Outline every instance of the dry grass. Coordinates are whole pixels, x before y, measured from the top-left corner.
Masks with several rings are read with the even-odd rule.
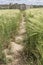
[[[5,54],[4,56],[3,51],[6,47],[7,49],[10,43],[11,39],[13,39],[17,33],[21,19],[21,14],[19,10],[0,10],[0,63],[1,61],[5,62]]]
[[[26,23],[27,37],[27,46],[29,50],[33,55],[31,56],[35,56],[37,59],[38,65],[41,65],[40,60],[42,63],[42,65],[43,65],[43,8],[35,8],[37,9],[34,8],[32,9],[26,10],[25,12],[26,14],[25,19]],[[40,58],[40,56],[41,56],[41,57]],[[38,62],[38,60],[39,60],[39,61]]]

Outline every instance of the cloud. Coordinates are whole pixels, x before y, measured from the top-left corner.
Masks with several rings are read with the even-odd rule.
[[[15,3],[23,3],[28,4],[32,4],[35,5],[33,4],[39,5],[39,4],[43,5],[43,0],[0,0],[0,4],[4,4]]]

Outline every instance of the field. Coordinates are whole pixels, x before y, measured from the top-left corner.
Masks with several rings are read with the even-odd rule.
[[[17,34],[17,29],[18,31],[20,21],[21,19],[21,15],[19,10],[0,10],[0,61],[3,60],[1,61],[5,61],[4,58],[3,49],[4,49],[9,47],[10,41],[14,39],[16,34]]]
[[[37,65],[41,65],[40,60],[42,63],[42,65],[43,65],[43,8],[37,8],[35,9],[30,9],[25,11],[26,13],[25,19],[26,23],[26,27],[27,35],[27,40],[28,42],[27,43],[31,53],[34,54],[37,59],[39,59],[38,63],[39,61],[39,64]]]
[[[26,11],[15,10],[11,9],[13,10],[0,10],[0,65],[4,64],[5,65],[11,65],[11,64],[8,64],[9,62],[10,61],[10,63],[12,62],[14,63],[12,65],[17,65],[18,64],[19,65],[19,64],[17,63],[21,62],[21,64],[20,65],[26,65],[25,64],[28,65],[43,65],[43,8],[37,8],[35,9],[34,7],[33,9],[25,10]],[[11,57],[8,61],[4,52],[4,50],[7,50],[5,49],[10,50],[10,51],[9,50],[10,54],[8,54],[8,58],[9,57],[11,56]],[[11,52],[11,48],[12,48],[12,51]],[[16,61],[17,59],[19,61]],[[14,53],[10,53],[12,52],[13,52]],[[12,60],[11,62],[12,59],[13,58],[13,61]],[[11,45],[11,47],[9,46]],[[15,59],[16,56],[16,60]],[[24,64],[22,64],[23,62]]]

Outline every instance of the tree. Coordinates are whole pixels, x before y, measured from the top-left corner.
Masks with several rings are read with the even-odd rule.
[[[9,9],[12,9],[12,3],[9,4]]]

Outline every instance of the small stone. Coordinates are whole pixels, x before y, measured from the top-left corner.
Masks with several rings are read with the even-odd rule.
[[[21,43],[23,41],[23,37],[22,36],[19,36],[15,37],[15,42],[17,43]]]
[[[11,52],[15,54],[15,55],[19,54],[19,51],[22,51],[23,47],[24,46],[14,43],[16,42],[11,42]]]

